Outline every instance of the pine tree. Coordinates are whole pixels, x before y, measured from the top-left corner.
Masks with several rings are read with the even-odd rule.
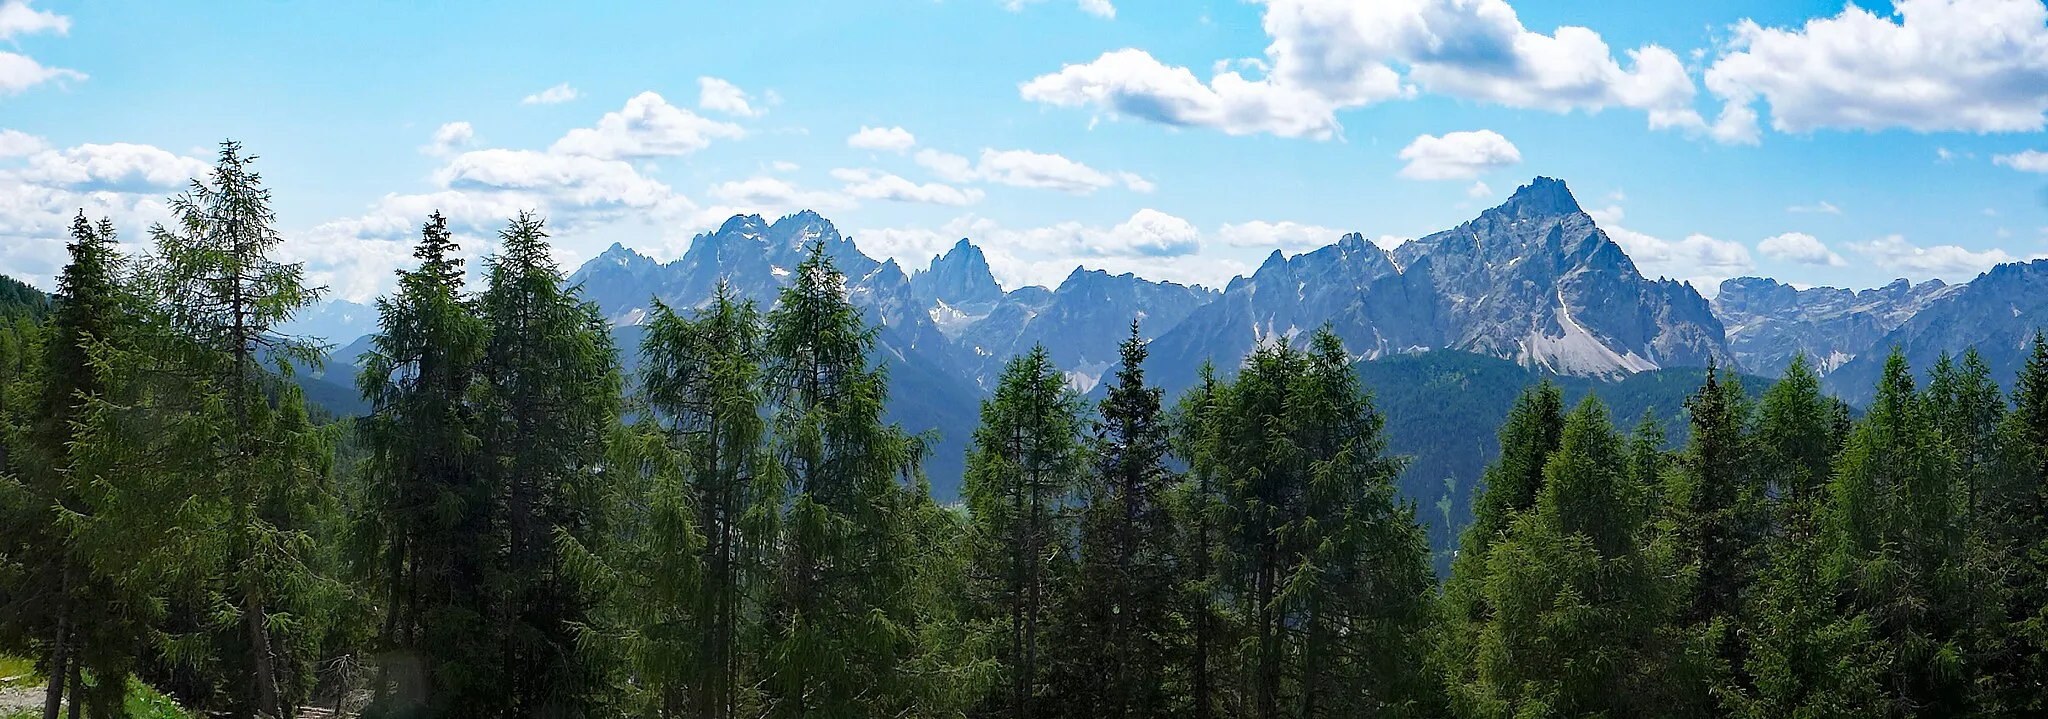
[[[795,271],[768,320],[765,378],[776,460],[786,484],[776,574],[767,591],[763,633],[765,715],[777,717],[892,715],[923,690],[905,668],[916,656],[917,617],[906,586],[914,576],[911,519],[925,500],[908,483],[918,475],[920,442],[882,419],[887,390],[887,371],[871,361],[877,335],[845,297],[845,281],[818,242]]]
[[[1078,441],[1080,426],[1078,402],[1041,345],[1007,363],[994,395],[982,403],[982,419],[969,454],[963,494],[973,522],[973,563],[982,620],[1000,629],[997,656],[1004,673],[1002,696],[992,697],[991,715],[1025,719],[1041,715],[1040,642],[1059,564],[1071,561],[1066,512],[1084,462]]]
[[[1054,693],[1072,716],[1125,717],[1181,715],[1178,699],[1167,694],[1181,647],[1176,599],[1176,547],[1169,502],[1178,480],[1166,467],[1168,428],[1162,415],[1162,391],[1145,385],[1146,344],[1134,320],[1130,334],[1120,346],[1120,368],[1099,407],[1090,443],[1093,468],[1083,483],[1083,502],[1078,512],[1077,574],[1060,602],[1058,630],[1051,648],[1059,676],[1053,681]]]
[[[1751,596],[1746,627],[1746,691],[1724,695],[1724,703],[1734,715],[1760,718],[1847,712],[1849,707],[1869,706],[1876,691],[1875,680],[1855,652],[1868,644],[1866,625],[1834,621],[1835,593],[1821,572],[1826,550],[1819,538],[1824,489],[1832,476],[1834,459],[1845,441],[1846,408],[1822,392],[1820,381],[1803,355],[1796,356],[1781,379],[1764,394],[1757,413],[1755,439],[1758,469],[1772,500],[1764,563]]]
[[[378,709],[393,714],[443,716],[496,700],[499,652],[487,629],[496,616],[489,588],[495,580],[494,505],[488,464],[478,447],[483,426],[474,398],[487,330],[463,292],[463,263],[444,217],[437,212],[425,223],[415,252],[418,268],[401,272],[397,294],[379,301],[380,327],[362,364],[358,383],[373,412],[359,424],[369,450],[367,515],[357,520],[370,560],[368,578],[381,586],[385,615],[380,643],[390,657],[379,669]],[[396,695],[384,696],[392,679],[400,684]]]
[[[505,529],[504,564],[499,587],[504,603],[496,612],[494,633],[503,639],[503,678],[498,686],[508,713],[570,715],[589,711],[603,681],[591,658],[576,652],[574,626],[588,622],[594,599],[563,571],[558,534],[590,544],[604,529],[598,511],[604,454],[619,417],[621,381],[607,326],[595,304],[585,301],[565,281],[550,255],[542,219],[523,212],[500,234],[501,252],[487,260],[489,280],[480,302],[488,337],[481,364],[483,429],[481,439]]]

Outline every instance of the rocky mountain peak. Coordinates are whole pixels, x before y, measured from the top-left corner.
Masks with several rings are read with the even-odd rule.
[[[1549,217],[1568,215],[1583,212],[1564,181],[1553,178],[1538,176],[1529,183],[1518,188],[1507,201],[1489,212],[1518,218]]]
[[[954,306],[992,303],[1003,299],[1003,290],[994,278],[985,256],[980,248],[963,238],[942,255],[935,256],[927,269],[919,271],[911,276],[912,289],[922,300],[939,301]]]

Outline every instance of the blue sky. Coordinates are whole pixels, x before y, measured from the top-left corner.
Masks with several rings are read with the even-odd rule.
[[[62,230],[77,209],[113,216],[133,241],[224,137],[245,142],[274,190],[288,251],[343,298],[364,299],[388,288],[426,211],[447,211],[479,254],[507,215],[526,207],[547,214],[568,267],[619,241],[665,260],[729,215],[819,209],[873,253],[916,267],[963,235],[983,244],[1004,284],[1055,283],[1077,264],[1218,286],[1278,248],[1297,253],[1356,230],[1387,245],[1456,225],[1536,175],[1560,176],[1646,272],[1711,283],[1754,273],[1804,285],[1871,286],[1898,277],[1967,280],[1993,263],[2048,254],[2048,11],[2039,0],[1598,3],[1549,0],[844,0],[837,2],[191,4],[0,0],[0,271],[46,285],[62,259]]]

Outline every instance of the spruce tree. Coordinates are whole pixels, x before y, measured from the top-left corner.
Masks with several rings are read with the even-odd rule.
[[[396,295],[378,300],[380,325],[363,360],[357,383],[373,410],[359,425],[368,450],[366,511],[357,524],[367,546],[368,578],[380,587],[384,613],[380,648],[388,658],[379,665],[377,710],[392,714],[446,716],[466,707],[485,706],[498,697],[499,653],[489,631],[495,606],[487,589],[496,582],[495,506],[488,463],[479,446],[483,425],[474,396],[487,330],[463,292],[463,262],[444,218],[437,212],[423,225],[414,270],[400,272]]]
[[[1060,703],[1074,716],[1121,717],[1180,716],[1179,697],[1169,695],[1171,674],[1182,650],[1176,599],[1176,545],[1169,504],[1178,479],[1166,466],[1168,437],[1160,390],[1145,385],[1146,344],[1135,321],[1121,346],[1119,370],[1100,405],[1089,445],[1093,468],[1084,481],[1078,514],[1077,574],[1060,602],[1058,632],[1051,648],[1059,676],[1051,683]]]
[[[1688,643],[1698,651],[1706,676],[1672,678],[1690,685],[1672,688],[1698,713],[1715,704],[1709,693],[1740,692],[1747,652],[1739,633],[1745,622],[1750,590],[1762,564],[1763,541],[1767,532],[1765,491],[1755,459],[1759,455],[1750,430],[1751,407],[1738,379],[1710,366],[1703,385],[1686,403],[1691,429],[1676,468],[1663,483],[1657,541],[1660,560],[1676,574],[1677,621]]]
[[[1223,593],[1221,570],[1225,549],[1223,531],[1227,508],[1220,479],[1220,458],[1227,449],[1219,444],[1221,389],[1212,365],[1205,361],[1199,371],[1199,384],[1183,395],[1172,416],[1171,446],[1174,456],[1187,466],[1187,476],[1174,500],[1176,533],[1179,538],[1178,595],[1181,616],[1185,616],[1187,652],[1184,671],[1189,715],[1197,719],[1234,714],[1221,683],[1227,676],[1235,635]]]
[[[1986,668],[1996,692],[1994,709],[2015,713],[2040,713],[2048,710],[2048,647],[2048,335],[2036,332],[2028,358],[2016,378],[2011,395],[2011,411],[2005,415],[2000,433],[2000,468],[1984,499],[1985,535],[1994,560],[2002,565],[2002,614],[1990,632],[1999,640],[1992,645]]]
[[[12,432],[0,441],[22,450],[5,456],[0,488],[0,554],[14,558],[15,575],[0,587],[0,645],[19,651],[34,649],[47,676],[43,717],[53,719],[64,697],[66,680],[90,664],[98,696],[90,697],[97,709],[119,705],[125,695],[127,673],[142,645],[138,597],[90,565],[61,521],[66,515],[90,512],[70,459],[70,446],[78,434],[73,425],[86,401],[104,395],[104,384],[89,357],[93,343],[124,341],[130,306],[119,280],[123,261],[115,248],[115,233],[110,221],[89,222],[81,211],[71,224],[70,260],[58,278],[56,304],[40,343],[25,345],[8,382],[0,383],[0,392],[14,395],[5,418]],[[87,704],[88,697],[73,695],[72,706]]]
[[[922,690],[906,668],[917,655],[915,606],[906,587],[913,577],[910,519],[926,500],[910,483],[918,475],[921,443],[882,418],[888,390],[886,370],[872,359],[877,335],[845,297],[845,278],[816,243],[769,315],[764,374],[775,458],[785,483],[785,506],[763,623],[765,715],[776,717],[819,717],[894,714]]]
[[[1071,559],[1067,509],[1082,470],[1078,401],[1041,345],[1008,362],[993,396],[982,403],[981,421],[969,453],[963,494],[972,519],[975,595],[981,608],[980,619],[1000,632],[995,652],[1003,673],[1001,695],[992,696],[989,715],[1025,719],[1044,715],[1040,642],[1053,596],[1055,572]]]
[[[1327,329],[1316,332],[1305,352],[1282,340],[1256,349],[1226,392],[1217,420],[1218,445],[1230,450],[1218,458],[1229,518],[1229,587],[1248,628],[1245,689],[1252,717],[1300,717],[1423,713],[1431,703],[1424,632],[1433,590],[1423,535],[1408,504],[1397,502],[1392,483],[1402,464],[1385,453],[1384,422],[1352,373],[1342,344]]]
[[[577,289],[566,285],[551,256],[542,219],[523,212],[499,235],[501,251],[487,260],[490,278],[479,303],[488,335],[480,370],[483,424],[480,438],[497,503],[502,507],[504,566],[495,590],[503,594],[493,633],[502,638],[503,676],[498,688],[505,711],[516,714],[572,715],[589,711],[604,680],[589,658],[576,650],[574,627],[589,621],[594,598],[563,571],[558,535],[589,543],[604,530],[598,511],[606,446],[619,417],[621,380],[607,325],[595,304],[581,299]]]

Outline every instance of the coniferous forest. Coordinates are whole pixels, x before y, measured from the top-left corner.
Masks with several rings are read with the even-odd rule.
[[[638,346],[614,347],[603,317],[553,262],[544,217],[509,217],[487,259],[471,267],[442,216],[421,217],[413,262],[388,298],[356,384],[370,412],[343,418],[308,403],[293,375],[318,366],[322,348],[277,329],[321,296],[300,265],[281,260],[271,198],[250,155],[232,141],[129,254],[111,224],[79,213],[55,298],[0,286],[0,654],[29,658],[46,682],[42,717],[127,717],[137,691],[163,692],[193,711],[227,716],[840,718],[845,717],[1783,717],[2038,716],[2048,713],[2048,339],[2037,337],[2018,376],[1997,377],[1973,351],[1916,369],[1894,352],[1868,404],[1853,407],[1824,393],[1815,370],[1799,359],[1766,389],[1709,369],[1677,427],[1612,415],[1595,397],[1573,405],[1548,381],[1523,388],[1503,426],[1439,428],[1500,437],[1448,575],[1436,576],[1418,509],[1395,490],[1406,460],[1387,449],[1390,427],[1341,342],[1328,330],[1262,344],[1238,366],[1202,367],[1195,388],[1172,397],[1147,382],[1147,347],[1135,324],[1098,400],[1083,400],[1042,349],[1012,359],[979,411],[959,503],[935,502],[923,467],[935,438],[884,421],[891,380],[841,275],[819,245],[769,307],[722,292],[704,307],[657,307]]]

